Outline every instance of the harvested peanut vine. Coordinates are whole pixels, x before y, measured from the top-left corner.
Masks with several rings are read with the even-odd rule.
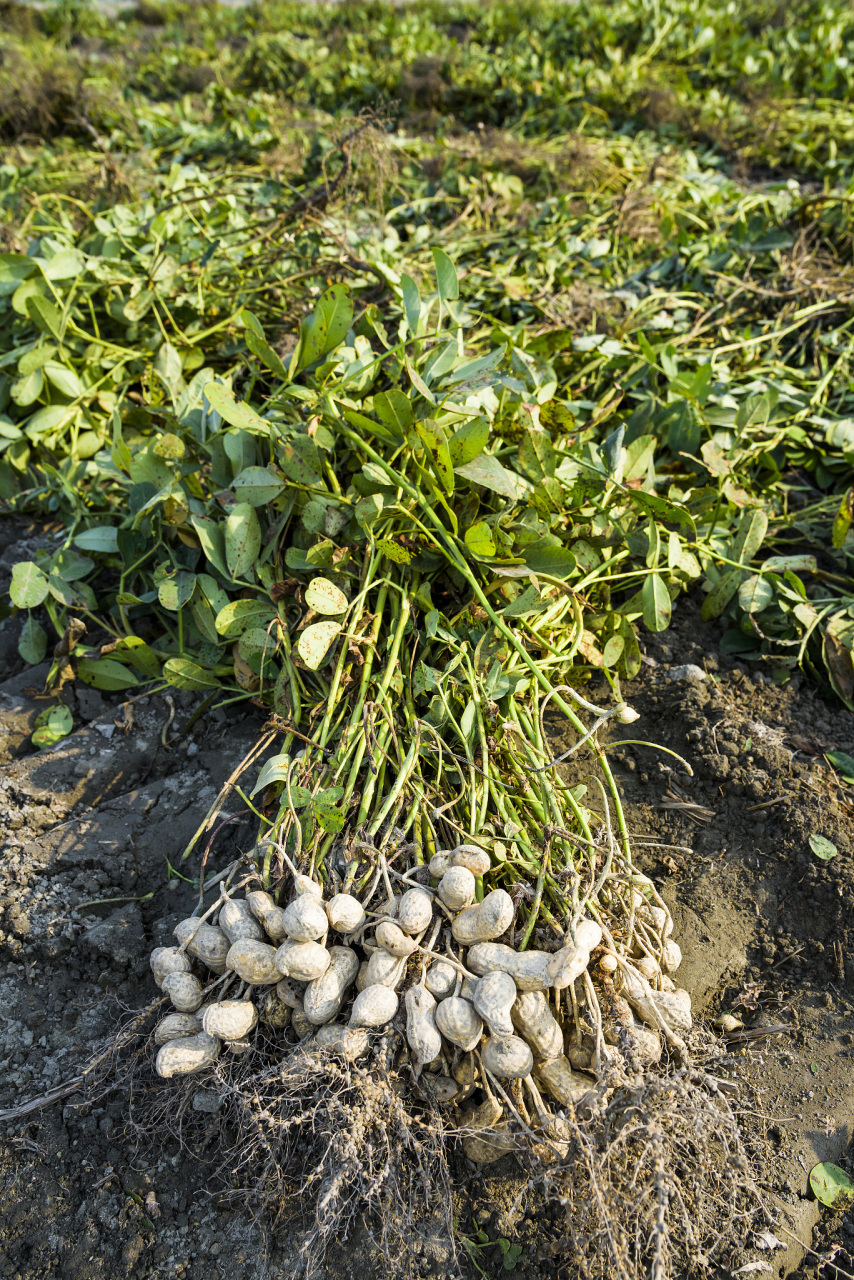
[[[574,664],[588,639],[581,605],[623,558],[620,542],[657,500],[659,517],[685,522],[662,498],[597,475],[600,516],[606,487],[609,528],[600,522],[597,547],[578,538],[570,517],[585,493],[584,464],[567,456],[565,468],[533,405],[517,455],[541,471],[534,482],[503,464],[508,448],[491,438],[494,424],[507,423],[506,389],[487,360],[465,362],[452,266],[437,254],[438,291],[426,309],[411,281],[405,288],[400,342],[375,360],[367,340],[350,350],[373,375],[370,403],[337,347],[354,320],[345,296],[331,289],[304,327],[290,368],[262,417],[216,382],[205,384],[205,404],[234,426],[231,441],[249,436],[269,457],[218,496],[226,527],[198,511],[190,522],[208,565],[194,580],[195,624],[202,628],[206,601],[216,632],[234,642],[235,672],[243,685],[274,704],[281,749],[264,763],[249,797],[261,823],[255,848],[175,930],[178,946],[153,953],[154,976],[176,1008],[156,1030],[158,1074],[193,1075],[240,1055],[242,1076],[267,1098],[277,1070],[292,1090],[302,1062],[325,1052],[398,1085],[410,1105],[436,1108],[470,1160],[484,1164],[516,1150],[558,1169],[578,1147],[578,1107],[592,1115],[619,1082],[641,1079],[663,1059],[689,1065],[683,1034],[691,1028],[690,998],[671,979],[681,960],[669,912],[649,879],[635,871],[619,792],[598,734],[606,723],[635,721],[613,677],[614,705],[602,710],[577,692],[585,671]],[[582,749],[592,756],[592,795],[560,780],[559,761]],[[575,743],[555,760],[546,731],[547,713],[563,715]],[[200,688],[204,669],[179,658],[166,664],[173,680]],[[635,635],[624,619],[611,634],[629,675]],[[272,1066],[257,1037],[284,1047],[286,1066]],[[239,599],[217,602],[218,578],[243,588]],[[270,1146],[259,1182],[275,1181],[278,1157]],[[247,317],[253,352],[265,352],[264,337]],[[266,505],[266,539],[257,514]]]

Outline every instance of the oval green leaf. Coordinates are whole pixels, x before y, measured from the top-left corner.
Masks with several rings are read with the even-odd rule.
[[[829,1207],[839,1210],[848,1209],[854,1201],[854,1185],[846,1172],[838,1166],[828,1161],[815,1165],[809,1175],[810,1187],[817,1200]]]
[[[837,856],[838,850],[836,846],[824,836],[814,833],[809,838],[810,848],[817,857],[824,861],[828,861]]]
[[[671,603],[670,596],[664,581],[659,574],[653,573],[645,579],[641,592],[644,622],[650,631],[657,632],[663,631],[669,625],[671,614]]]
[[[228,516],[225,527],[225,551],[229,571],[234,578],[244,578],[251,574],[254,569],[261,547],[262,536],[259,521],[254,509],[248,502],[234,504]]]
[[[20,608],[32,609],[40,605],[48,594],[48,579],[44,572],[32,561],[14,563],[12,570],[12,578],[10,588],[10,594],[13,604]]]

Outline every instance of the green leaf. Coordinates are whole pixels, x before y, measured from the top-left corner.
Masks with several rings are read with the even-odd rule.
[[[247,661],[256,657],[263,660],[272,659],[275,655],[277,647],[277,637],[274,629],[268,630],[257,626],[248,628],[241,636],[238,642],[238,652],[243,659]]]
[[[459,295],[459,287],[456,269],[451,259],[441,248],[433,247],[432,252],[437,282],[437,287],[440,299],[444,303],[458,299]]]
[[[482,521],[474,524],[466,531],[464,536],[466,545],[475,557],[495,557],[496,550],[491,530],[489,525]]]
[[[26,662],[32,665],[36,665],[42,661],[46,654],[48,637],[43,627],[29,614],[22,629],[17,648],[20,655]]]
[[[59,705],[44,709],[37,717],[35,723],[37,727],[32,735],[33,745],[40,749],[52,746],[66,737],[73,731],[73,718],[70,709],[63,705]]]
[[[210,406],[218,412],[224,421],[233,426],[246,430],[268,433],[271,425],[245,402],[237,401],[232,390],[221,383],[209,381],[204,386],[204,396]]]
[[[815,556],[807,554],[772,556],[765,560],[762,566],[763,570],[781,574],[787,571],[812,573],[817,571],[818,565]]]
[[[763,428],[767,425],[773,405],[768,395],[764,394],[752,396],[745,399],[739,407],[735,416],[735,425],[739,430],[743,430],[750,426]]]
[[[199,539],[203,551],[210,564],[225,578],[231,577],[226,560],[224,532],[221,525],[209,518],[191,515],[191,523]]]
[[[402,273],[400,282],[403,300],[404,312],[409,329],[413,337],[417,336],[422,307],[419,291],[415,282],[408,274]]]
[[[576,568],[576,560],[571,551],[564,547],[544,542],[531,543],[523,552],[525,563],[534,574],[545,574],[559,578],[568,578]]]
[[[518,597],[504,608],[503,616],[507,618],[520,617],[545,611],[549,606],[541,600],[540,593],[537,587],[531,584],[522,591]]]
[[[267,760],[260,771],[254,787],[250,793],[250,798],[254,797],[257,793],[273,783],[285,781],[292,760],[287,754],[280,754]],[[294,801],[295,807],[300,807],[292,793],[299,788],[292,787],[291,790]],[[306,799],[310,798],[309,792]]]
[[[835,516],[832,527],[832,547],[837,550],[843,546],[854,519],[854,489],[849,489],[842,498],[839,508]]]
[[[339,615],[345,612],[348,607],[348,601],[343,592],[331,581],[323,577],[319,577],[312,580],[306,589],[305,596],[305,602],[309,607],[317,612],[328,615]]]
[[[96,659],[80,658],[77,664],[77,674],[80,679],[96,688],[108,691],[124,690],[139,684],[136,676],[121,663],[109,658]]]
[[[70,399],[80,398],[86,396],[86,389],[80,378],[75,371],[55,361],[47,361],[43,367],[43,373],[60,393]]]
[[[648,575],[644,582],[641,592],[644,622],[650,631],[657,632],[665,630],[669,624],[671,615],[671,599],[665,583],[659,574],[653,573]]]
[[[809,844],[812,851],[821,860],[828,861],[838,855],[838,848],[827,838],[819,834],[814,833],[809,836]]]
[[[247,503],[254,507],[262,506],[274,500],[283,490],[285,486],[280,477],[266,467],[247,467],[236,476],[232,485],[238,503]]]
[[[623,655],[625,647],[625,642],[624,637],[620,634],[616,634],[609,637],[603,647],[603,660],[606,667],[611,668],[617,665]]]
[[[701,610],[701,615],[704,621],[709,621],[720,616],[738,590],[742,575],[742,571],[738,569],[730,569],[713,588],[704,601]]]
[[[169,684],[180,689],[195,690],[201,690],[221,687],[219,679],[211,672],[186,658],[171,658],[164,664],[163,675]]]
[[[110,554],[118,552],[118,530],[110,526],[92,526],[75,536],[73,540],[75,545],[82,550],[105,554]]]
[[[301,659],[309,669],[314,670],[318,669],[325,658],[331,646],[341,631],[341,625],[337,622],[323,621],[309,626],[299,633],[297,644],[297,650]]]
[[[396,563],[403,564],[409,564],[412,558],[410,553],[406,549],[390,539],[379,539],[376,543],[377,549],[389,559]]]
[[[854,785],[854,757],[842,751],[831,751],[826,753],[826,758],[849,785]]]
[[[115,652],[125,656],[130,665],[141,672],[148,678],[153,679],[159,674],[161,665],[160,660],[152,648],[140,638],[135,636],[128,636],[120,639],[117,643]]]
[[[423,420],[416,423],[417,433],[425,449],[433,469],[446,493],[452,494],[455,486],[454,473],[446,437],[442,427],[431,420]]]
[[[738,593],[738,601],[740,606],[746,613],[751,614],[760,612],[774,600],[775,594],[772,584],[765,578],[760,575],[752,575],[739,586]]]
[[[58,308],[46,298],[37,295],[26,298],[26,312],[38,329],[43,333],[49,334],[59,340],[62,336],[62,317]]]
[[[276,615],[269,602],[258,599],[259,600],[238,600],[228,603],[217,613],[215,623],[217,632],[226,639],[237,639],[248,627],[259,625],[265,627]]]
[[[314,815],[319,826],[327,833],[338,834],[344,827],[346,823],[346,811],[334,806],[314,807]]]
[[[531,487],[528,482],[502,466],[500,462],[491,454],[481,454],[472,461],[461,466],[454,466],[455,473],[474,484],[482,486],[513,500],[521,500],[529,494]]]
[[[675,524],[686,531],[685,536],[688,541],[696,541],[696,527],[689,512],[657,494],[635,489],[627,489],[623,495],[628,501],[642,510],[648,515],[665,523]]]
[[[548,477],[554,476],[557,459],[551,440],[546,432],[528,426],[519,446],[518,455],[519,467],[535,484]]]
[[[52,560],[52,566],[66,582],[73,582],[85,576],[94,568],[94,562],[90,557],[79,555],[71,548],[65,548],[57,553]]]
[[[355,514],[358,524],[367,531],[375,522],[383,510],[383,499],[381,494],[373,494],[362,498],[356,503]]]
[[[479,417],[468,421],[456,430],[448,443],[449,452],[452,464],[455,469],[472,462],[485,448],[489,438],[489,424],[485,418]]]
[[[373,397],[373,404],[374,410],[382,422],[393,431],[396,437],[404,439],[413,422],[413,413],[410,399],[400,388],[393,388],[386,392],[381,392]]]
[[[326,290],[319,300],[312,316],[301,322],[300,339],[291,364],[290,372],[291,376],[317,362],[342,343],[353,321],[353,306],[347,286],[339,283]]]
[[[827,1206],[840,1211],[850,1208],[854,1199],[854,1184],[845,1171],[835,1164],[824,1162],[814,1166],[809,1175],[810,1187],[817,1200]]]
[[[235,579],[243,579],[253,573],[261,548],[262,537],[260,525],[254,508],[248,503],[237,503],[230,510],[225,525],[225,550],[229,573]]]
[[[247,326],[245,334],[246,343],[250,351],[271,371],[284,381],[288,381],[288,372],[278,354],[268,345],[263,336]]]
[[[195,575],[185,570],[180,570],[168,573],[158,584],[158,599],[160,604],[170,612],[177,612],[191,599],[195,586]]]
[[[317,486],[320,482],[322,465],[317,447],[309,437],[304,435],[298,435],[293,437],[284,444],[279,460],[283,470],[289,479],[297,484],[307,486]]]
[[[755,556],[763,542],[768,528],[768,516],[762,508],[742,513],[733,547],[733,559],[747,565]]]
[[[476,720],[476,709],[474,701],[470,700],[467,704],[460,719],[460,726],[464,739],[469,742],[472,738],[475,730]]]
[[[48,594],[48,577],[33,561],[18,562],[13,565],[10,593],[13,604],[19,608],[32,609],[41,604]]]
[[[34,259],[21,254],[13,253],[0,253],[0,296],[7,296],[14,292],[22,281],[37,271],[37,265]]]

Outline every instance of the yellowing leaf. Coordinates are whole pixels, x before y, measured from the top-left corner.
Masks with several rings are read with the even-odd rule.
[[[329,621],[322,621],[305,628],[299,635],[297,643],[297,650],[300,657],[307,667],[312,670],[318,669],[326,656],[330,647],[342,629],[339,623]]]
[[[344,613],[348,606],[347,598],[339,588],[329,580],[323,577],[319,577],[312,580],[306,589],[305,598],[306,604],[312,609],[322,614],[337,615]]]

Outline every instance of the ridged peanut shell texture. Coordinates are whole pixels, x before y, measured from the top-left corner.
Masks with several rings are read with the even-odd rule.
[[[452,930],[455,940],[464,945],[471,945],[478,942],[491,940],[503,935],[512,923],[514,914],[514,908],[512,900],[507,892],[499,888],[488,893],[482,902],[459,912],[453,923]]]

